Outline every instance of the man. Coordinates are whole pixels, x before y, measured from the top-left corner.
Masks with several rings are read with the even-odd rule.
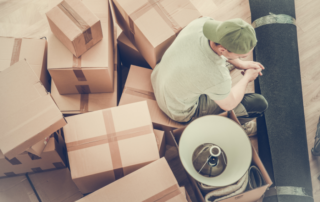
[[[251,121],[260,116],[267,109],[268,103],[262,95],[256,94],[245,94],[245,90],[249,82],[254,81],[264,68],[260,63],[252,61],[243,61],[239,59],[247,56],[251,53],[257,42],[255,31],[251,25],[240,19],[234,19],[223,22],[217,21],[207,17],[203,17],[193,21],[182,30],[163,56],[159,64],[157,64],[151,76],[152,83],[156,99],[161,110],[165,113],[172,119],[179,122],[189,122],[201,116],[212,114],[218,114],[224,111],[234,110],[238,118],[248,135],[256,133],[256,123]],[[232,64],[238,69],[242,70],[243,77],[233,88],[229,71],[226,65],[226,61]]]

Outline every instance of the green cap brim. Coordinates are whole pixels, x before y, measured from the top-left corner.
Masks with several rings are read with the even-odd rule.
[[[218,26],[222,23],[221,21],[217,21],[212,19],[210,19],[206,21],[203,26],[203,33],[207,39],[208,38],[211,41],[218,43],[219,43],[219,39],[220,41],[218,34],[217,35],[217,30]]]

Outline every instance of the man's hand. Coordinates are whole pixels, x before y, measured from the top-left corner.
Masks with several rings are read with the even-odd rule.
[[[242,61],[240,65],[240,68],[243,69],[260,69],[264,70],[265,69],[263,65],[261,63],[253,61]]]
[[[249,82],[253,81],[257,78],[259,74],[262,76],[261,69],[262,71],[261,67],[260,69],[248,69],[241,71],[241,74],[248,79]]]

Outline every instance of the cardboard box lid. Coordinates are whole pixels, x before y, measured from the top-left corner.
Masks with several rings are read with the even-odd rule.
[[[31,174],[29,174],[29,177],[41,200],[43,201],[66,202],[72,202],[79,199],[83,197],[83,195],[74,183],[71,178],[70,172],[68,168],[63,169]]]
[[[46,47],[46,39],[36,39],[20,38],[4,37],[0,37],[0,72],[11,66],[16,62],[25,59],[36,74],[41,79],[42,68]]]
[[[72,41],[77,37],[82,34],[84,30],[87,26],[91,27],[99,21],[99,18],[90,10],[86,7],[82,1],[76,0],[63,0],[56,6],[46,13],[47,17],[61,30],[63,30],[65,35]],[[64,5],[60,5],[61,2]]]
[[[7,202],[38,202],[38,200],[27,178],[23,174],[23,176],[12,177],[8,178],[0,179],[0,201]]]
[[[118,89],[117,82],[117,73],[115,70],[114,75],[114,92],[112,93],[105,93],[83,94],[76,94],[64,95],[60,95],[53,80],[52,79],[51,88],[51,95],[52,97],[63,114],[75,114],[82,113],[90,111],[94,111],[103,109],[117,106],[117,93]]]
[[[10,159],[26,150],[28,148],[51,134],[59,128],[66,124],[61,113],[50,96],[46,91],[33,71],[25,61],[20,61],[4,71],[0,75],[0,95],[2,104],[0,106],[0,119],[2,127],[0,129],[0,147],[5,156],[6,156]]]
[[[125,12],[129,19],[126,19],[128,25],[131,20],[132,20],[136,26],[144,35],[155,48],[169,38],[175,35],[184,27],[193,20],[200,17],[201,15],[199,12],[189,0],[165,0],[157,1],[137,0],[133,1],[119,0],[114,0],[115,4],[120,6]],[[133,26],[130,26],[131,32],[135,33]]]
[[[77,201],[79,202],[104,201],[113,202],[128,201],[132,202],[149,201],[157,201],[160,199],[170,202],[185,202],[186,198],[181,191],[173,174],[165,158],[162,158],[116,181],[111,184],[104,187]]]
[[[126,81],[124,90],[119,105],[135,102],[143,100],[147,100],[149,109],[153,123],[164,125],[171,127],[176,128],[183,126],[183,125],[170,119],[159,107],[157,103],[154,95],[153,88],[151,82],[151,76],[152,70],[132,65],[131,65],[129,73]]]
[[[78,63],[81,68],[110,68],[113,70],[114,63],[113,58],[113,48],[109,48],[109,43],[114,43],[112,38],[113,36],[112,31],[109,27],[111,26],[110,21],[109,5],[107,1],[105,2],[101,0],[96,0],[92,1],[86,0],[82,2],[93,11],[96,15],[100,17],[103,36],[102,40],[96,44],[86,52],[77,59]],[[49,29],[48,32],[48,70],[55,69],[68,69],[73,67],[76,59],[74,55],[59,41]]]
[[[69,161],[73,179],[113,170],[118,168],[122,169],[124,174],[126,174],[125,168],[131,166],[143,163],[151,162],[159,158],[159,155],[150,117],[146,102],[136,103],[87,113],[66,118],[68,123],[63,129],[67,146]],[[114,141],[116,137],[118,141]],[[112,140],[111,145],[109,140]],[[103,157],[98,154],[103,154]]]

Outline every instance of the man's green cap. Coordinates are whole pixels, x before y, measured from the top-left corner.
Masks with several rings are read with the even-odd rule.
[[[206,38],[210,39],[209,40],[220,44],[229,51],[238,54],[244,54],[248,53],[251,49],[255,47],[257,42],[255,31],[251,25],[239,18],[235,19],[228,20],[223,22],[210,19],[206,21],[203,27],[203,32]]]

